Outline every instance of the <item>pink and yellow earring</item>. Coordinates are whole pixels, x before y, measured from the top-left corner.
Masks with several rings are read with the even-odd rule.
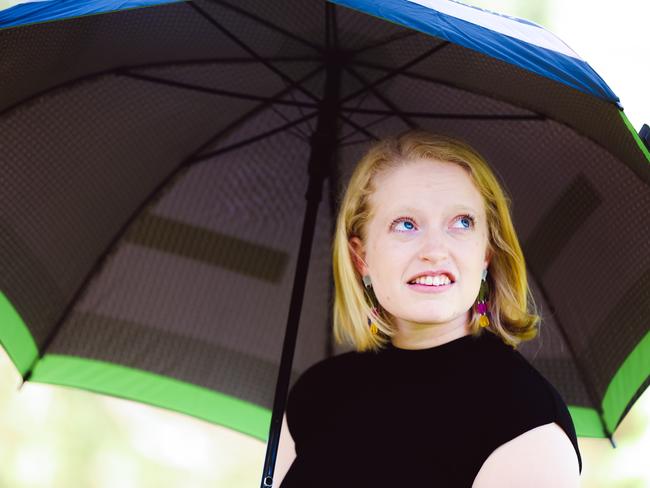
[[[487,315],[488,309],[488,298],[489,290],[487,280],[487,268],[483,270],[482,279],[480,289],[477,301],[475,303],[475,311],[480,315],[479,320],[479,326],[484,328],[491,324]]]
[[[368,296],[372,304],[371,310],[374,315],[378,315],[379,312],[378,307],[378,301],[375,294],[372,286],[371,279],[369,275],[363,275],[363,282]],[[368,316],[368,326],[370,330],[373,335],[378,335],[378,328],[375,322]]]

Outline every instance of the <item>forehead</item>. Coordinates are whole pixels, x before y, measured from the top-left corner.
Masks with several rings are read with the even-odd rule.
[[[466,210],[478,213],[482,212],[483,206],[483,200],[471,177],[466,169],[457,164],[432,160],[420,160],[386,170],[377,175],[374,182],[375,190],[371,198],[379,211],[391,211],[395,210],[410,211],[415,211],[432,208]]]

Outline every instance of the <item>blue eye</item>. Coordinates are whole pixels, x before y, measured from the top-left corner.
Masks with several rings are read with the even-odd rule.
[[[414,220],[410,217],[401,217],[394,220],[391,224],[390,228],[394,229],[398,232],[406,232],[414,229]],[[463,225],[463,229],[469,230],[475,226],[475,218],[469,214],[460,215],[457,221],[466,222],[468,223]],[[400,230],[396,229],[396,225],[404,223],[404,230]]]
[[[394,220],[391,224],[391,229],[395,227],[397,224],[404,223],[406,230],[398,230],[398,232],[405,232],[409,230],[413,230],[414,226],[413,223],[413,219],[409,217],[401,217],[399,218]]]
[[[461,215],[459,221],[465,221],[469,222],[466,227],[463,228],[468,229],[474,227],[475,223],[475,218],[468,214],[464,214],[466,215]]]

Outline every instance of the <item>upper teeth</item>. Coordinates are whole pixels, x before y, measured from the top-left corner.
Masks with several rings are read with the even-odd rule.
[[[419,277],[412,282],[418,284],[433,285],[438,286],[452,283],[448,276],[444,275],[439,275],[433,276],[427,275],[429,276],[423,276]]]

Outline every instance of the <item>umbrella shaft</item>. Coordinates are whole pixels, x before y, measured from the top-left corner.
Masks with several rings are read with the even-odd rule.
[[[309,263],[318,208],[322,197],[322,189],[325,178],[329,177],[332,171],[338,135],[339,92],[341,67],[338,63],[332,62],[327,64],[324,97],[319,103],[319,113],[316,129],[310,139],[311,150],[309,164],[309,184],[305,197],[307,202],[296,270],[294,278],[291,300],[275,394],[261,488],[273,487],[273,476],[283,416],[285,411],[293,359]]]

